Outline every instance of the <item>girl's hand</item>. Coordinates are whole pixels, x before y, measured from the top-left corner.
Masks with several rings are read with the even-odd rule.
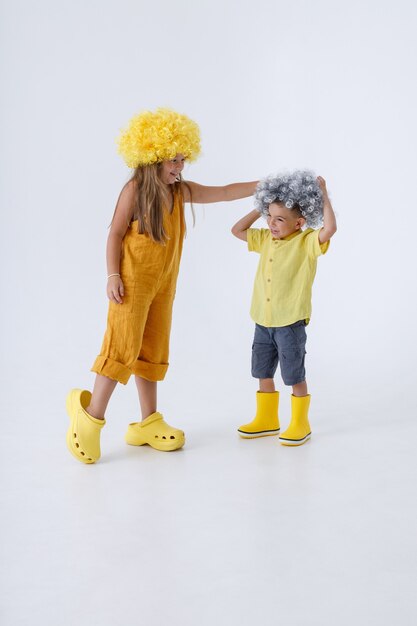
[[[107,288],[107,295],[109,300],[117,304],[122,304],[123,302],[122,298],[124,295],[124,288],[123,283],[120,276],[113,276],[108,279]]]

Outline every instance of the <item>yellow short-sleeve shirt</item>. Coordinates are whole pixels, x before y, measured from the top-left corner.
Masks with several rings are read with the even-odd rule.
[[[255,280],[250,315],[255,322],[266,327],[277,327],[286,326],[304,318],[308,322],[311,316],[311,304],[312,288],[317,266],[317,257],[327,252],[330,241],[320,245],[318,237],[320,230],[307,229],[303,231],[298,231],[282,239],[274,239],[269,229],[257,229],[249,228],[247,232],[248,250],[260,253],[260,258]]]

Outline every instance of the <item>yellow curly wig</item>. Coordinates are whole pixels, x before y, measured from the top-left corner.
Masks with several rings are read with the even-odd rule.
[[[193,161],[197,158],[200,152],[200,134],[198,125],[188,117],[167,108],[158,108],[155,112],[143,111],[131,119],[127,128],[121,132],[117,140],[118,150],[128,166],[132,168],[172,159],[178,154],[184,155],[188,160]]]

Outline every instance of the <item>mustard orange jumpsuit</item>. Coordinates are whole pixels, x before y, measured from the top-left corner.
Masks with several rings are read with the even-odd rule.
[[[181,190],[174,185],[174,198],[172,212],[165,210],[164,227],[167,238],[165,245],[153,241],[147,234],[138,234],[138,221],[134,220],[130,224],[123,240],[120,271],[125,293],[122,305],[110,301],[107,322],[107,327],[100,354],[93,364],[92,371],[126,384],[132,373],[151,381],[163,380],[168,367],[169,343],[173,305],[185,231],[184,206]]]

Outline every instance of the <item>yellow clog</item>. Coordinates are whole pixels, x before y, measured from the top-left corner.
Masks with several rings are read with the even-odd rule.
[[[97,419],[87,413],[85,407],[89,406],[91,398],[91,394],[88,390],[72,389],[68,395],[66,401],[66,407],[70,420],[70,426],[68,430],[66,439],[68,448],[75,458],[84,463],[89,464],[96,462],[100,457],[100,432],[106,421]]]
[[[137,422],[129,424],[127,433],[125,437],[126,442],[130,445],[140,446],[146,444],[160,451],[172,451],[181,448],[185,442],[185,436],[183,431],[174,428],[168,425],[164,420],[162,414],[155,412],[141,422]]]

